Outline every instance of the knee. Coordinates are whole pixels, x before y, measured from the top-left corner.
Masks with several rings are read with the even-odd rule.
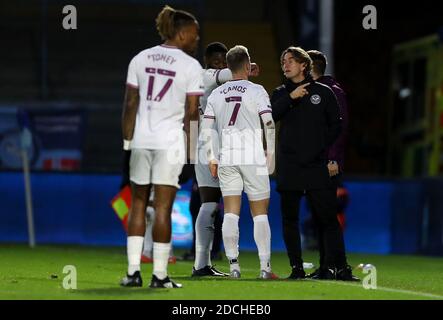
[[[167,224],[171,223],[171,215],[169,214],[163,214],[159,212],[156,212],[154,223],[164,225],[162,224]]]
[[[172,211],[172,203],[171,205],[167,204],[157,204],[156,202],[155,207],[155,211],[156,215],[171,215]]]
[[[292,205],[286,205],[282,204],[281,209],[282,219],[289,222],[298,222],[299,218],[299,215],[298,208]]]
[[[197,221],[210,221],[212,224],[215,217],[215,212],[217,205],[217,203],[204,203],[202,204],[197,217]]]
[[[320,227],[324,229],[330,229],[339,228],[339,223],[336,215],[335,213],[333,214],[327,215],[318,217],[317,222],[319,226]]]
[[[284,224],[298,224],[299,222],[299,218],[297,214],[290,214],[286,212],[282,212],[282,220]]]
[[[129,215],[128,218],[128,224],[133,226],[137,225],[141,226],[145,224],[145,215],[140,212],[136,212],[138,211],[131,210]]]
[[[205,212],[206,213],[200,212],[198,216],[197,217],[195,224],[196,225],[196,229],[200,228],[211,229],[209,230],[214,230],[214,218],[215,218],[211,213]]]

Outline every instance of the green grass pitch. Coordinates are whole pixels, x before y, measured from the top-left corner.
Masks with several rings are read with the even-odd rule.
[[[321,299],[443,299],[443,258],[412,256],[392,256],[352,254],[348,255],[350,264],[355,267],[360,263],[370,263],[377,267],[377,289],[368,290],[363,288],[361,284],[353,284],[335,281],[314,281],[310,280],[296,281],[279,280],[275,281],[257,280],[259,264],[257,255],[253,252],[240,252],[240,260],[242,271],[242,279],[221,279],[203,278],[195,279],[190,277],[192,263],[179,261],[174,265],[169,265],[169,273],[174,280],[183,284],[182,289],[148,289],[152,267],[148,264],[141,265],[144,284],[143,288],[121,288],[118,284],[126,269],[125,247],[37,246],[34,250],[22,245],[8,245],[2,244],[0,248],[0,299],[84,299],[88,300],[107,299],[152,299],[191,300],[195,299],[210,300],[266,300],[271,299],[286,300]],[[63,290],[63,269],[65,265],[74,265],[77,270],[77,290]],[[290,271],[285,253],[273,253],[272,260],[273,271],[282,277],[287,277]],[[305,252],[304,261],[317,263],[317,252]],[[217,267],[223,271],[229,270],[226,260],[217,262]],[[367,275],[356,269],[355,274],[362,278]],[[182,253],[177,249],[176,254]]]

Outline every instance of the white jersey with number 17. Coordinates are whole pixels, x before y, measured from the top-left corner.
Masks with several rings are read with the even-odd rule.
[[[209,97],[204,116],[205,120],[212,119],[215,121],[215,128],[218,134],[219,140],[219,166],[257,165],[260,166],[266,165],[266,159],[263,146],[260,116],[266,113],[272,113],[268,94],[263,87],[246,80],[237,80],[233,81],[229,81],[215,89]]]
[[[202,76],[202,67],[198,61],[177,48],[163,45],[159,45],[140,52],[131,61],[128,68],[127,85],[138,88],[140,99],[133,138],[131,144],[131,149],[167,149],[172,144],[184,139],[182,135],[183,120],[185,113],[186,95],[204,95],[204,90]]]

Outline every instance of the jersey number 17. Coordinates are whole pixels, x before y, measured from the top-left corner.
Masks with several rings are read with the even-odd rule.
[[[147,98],[148,101],[152,101],[152,100],[156,101],[157,102],[161,101],[164,96],[168,91],[170,88],[173,82],[173,78],[175,77],[176,73],[173,71],[163,69],[147,68],[145,69],[146,73],[150,74],[148,79]],[[168,77],[168,78],[163,87],[160,91],[155,97],[153,100],[153,89],[154,86],[155,74]]]

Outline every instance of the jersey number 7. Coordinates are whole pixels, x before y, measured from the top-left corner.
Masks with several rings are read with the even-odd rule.
[[[237,102],[234,107],[233,112],[229,121],[229,122],[228,126],[232,126],[235,125],[237,118],[239,110],[241,106],[242,97],[240,96],[234,96],[232,97],[226,97],[225,100],[227,102]]]
[[[148,80],[147,98],[148,102],[153,100],[157,102],[161,101],[164,96],[170,88],[173,82],[173,78],[175,77],[176,73],[173,71],[162,69],[149,68],[145,68],[146,73],[150,74]],[[152,99],[153,95],[153,90],[155,77],[154,74],[157,74],[163,76],[169,77],[160,92],[156,95],[154,99]]]

